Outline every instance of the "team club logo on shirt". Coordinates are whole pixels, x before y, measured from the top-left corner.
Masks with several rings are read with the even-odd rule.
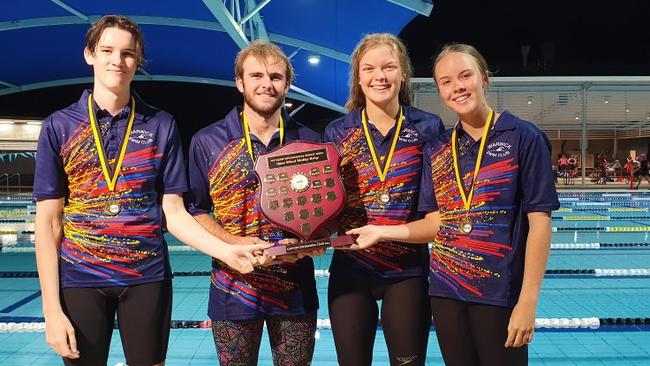
[[[416,143],[418,140],[418,134],[416,130],[409,128],[404,128],[401,133],[399,137],[399,141],[405,143]]]
[[[487,149],[486,154],[492,157],[499,158],[508,157],[511,153],[511,149],[512,145],[506,142],[493,142],[488,145]]]
[[[145,130],[137,129],[139,130],[134,130],[132,131],[130,136],[129,141],[140,145],[145,145],[149,144],[153,142],[153,133],[149,131]]]

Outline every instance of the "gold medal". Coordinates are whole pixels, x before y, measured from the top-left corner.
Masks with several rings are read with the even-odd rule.
[[[131,96],[131,108],[127,126],[122,141],[117,161],[112,171],[109,171],[110,168],[104,148],[98,124],[95,118],[92,101],[92,93],[88,97],[88,109],[89,117],[94,139],[95,145],[103,174],[106,182],[107,187],[110,192],[114,192],[116,187],[117,180],[121,170],[127,148],[128,142],[134,121],[135,115],[135,99]],[[109,216],[117,216],[121,210],[120,204],[117,200],[111,199],[106,202],[104,206],[104,212]]]
[[[383,169],[381,168],[368,127],[367,126],[365,110],[361,112],[362,118],[362,124],[369,149],[377,175],[382,183],[385,181],[399,137],[404,117],[402,108],[400,106],[400,113],[396,123],[396,127],[391,145],[386,159],[384,163]],[[378,192],[376,194],[376,201],[382,205],[390,204],[391,198],[388,189],[383,188]]]
[[[484,155],[485,147],[487,145],[488,133],[494,121],[494,111],[490,108],[484,128],[478,154],[476,161],[471,183],[467,192],[461,174],[457,145],[457,125],[453,130],[451,139],[453,163],[455,178],[463,204],[465,211],[469,214],[474,194],[476,181],[480,170],[482,160]],[[469,218],[462,219],[458,228],[462,233],[469,234],[473,229],[473,225]]]
[[[467,217],[460,222],[459,228],[462,233],[466,234],[470,234],[472,232],[473,228],[471,220],[470,221]]]
[[[380,190],[376,195],[378,203],[382,204],[383,205],[389,204],[391,199],[389,192],[386,190]]]
[[[108,201],[105,205],[105,211],[108,215],[113,216],[115,216],[119,214],[121,210],[121,208],[118,202],[116,201]]]

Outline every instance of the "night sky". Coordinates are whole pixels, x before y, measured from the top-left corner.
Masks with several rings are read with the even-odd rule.
[[[535,1],[445,1],[434,1],[434,8],[430,17],[418,16],[399,33],[409,49],[416,77],[431,77],[432,58],[443,44],[454,41],[473,44],[485,56],[495,76],[619,76],[650,75],[650,1]],[[177,118],[186,148],[193,133],[210,122],[221,119],[235,105],[241,105],[241,97],[234,88],[182,83],[136,82],[134,86],[147,102],[167,110]],[[42,118],[55,110],[65,107],[78,99],[84,86],[67,86],[8,95],[0,97],[0,115]],[[297,118],[320,130],[339,114],[335,112],[309,105],[297,113]],[[523,65],[522,48],[526,44],[529,49],[527,66]]]
[[[482,53],[497,76],[595,76],[650,75],[650,1],[543,1],[434,1],[434,8],[430,17],[417,16],[399,35],[407,42],[415,68],[416,76],[431,77],[431,57],[447,42],[462,42],[472,44]],[[528,66],[523,68],[522,45],[529,45]]]

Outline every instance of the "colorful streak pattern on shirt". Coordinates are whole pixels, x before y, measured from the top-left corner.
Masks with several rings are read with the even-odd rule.
[[[247,151],[244,139],[233,141],[226,146],[222,155],[218,157],[208,175],[210,188],[210,194],[214,207],[214,217],[226,231],[237,236],[255,236],[266,239],[283,236],[282,231],[265,219],[260,210],[259,203],[259,183],[253,172],[252,163]],[[251,274],[243,275],[219,263],[213,263],[212,283],[217,289],[230,294],[236,298],[243,304],[255,310],[261,310],[269,307],[276,306],[286,310],[288,306],[282,294],[296,290],[296,284],[286,280],[287,266],[294,266],[290,264],[277,265],[263,268],[258,268]]]
[[[206,126],[194,135],[190,146],[189,165],[190,191],[186,198],[189,212],[193,215],[212,215],[218,224],[231,234],[237,236],[254,236],[270,242],[295,236],[276,227],[266,220],[259,207],[260,188],[258,179],[253,170],[253,163],[246,148],[239,108],[233,108],[224,119]],[[308,257],[300,260],[293,264],[287,263],[256,269],[253,273],[242,275],[213,260],[213,265],[208,314],[212,320],[245,320],[265,318],[272,316],[298,316],[319,308],[312,258]],[[320,142],[320,135],[295,121],[285,112],[282,118],[285,122],[284,137],[286,142],[298,140]],[[254,134],[251,138],[254,157],[279,147],[279,134],[277,130],[267,145],[263,144]]]
[[[125,161],[119,174],[115,193],[109,194],[96,151],[89,121],[88,100],[91,91],[86,89],[78,101],[44,119],[39,136],[33,193],[35,200],[64,200],[61,252],[60,275],[62,287],[101,287],[142,284],[170,279],[171,273],[161,226],[162,220],[161,197],[165,194],[177,194],[187,191],[186,173],[178,131],[173,116],[146,104],[134,91],[130,92],[136,101],[135,119],[126,149]],[[103,144],[110,164],[114,164],[124,137],[130,105],[113,116],[95,104],[93,108],[102,131]],[[121,210],[118,215],[112,215],[105,211],[107,202],[120,204]]]
[[[341,143],[341,171],[346,189],[346,207],[340,217],[341,232],[367,224],[386,225],[393,225],[407,222],[412,213],[417,197],[417,192],[420,176],[422,145],[411,145],[396,149],[385,181],[381,182],[372,161],[367,143],[362,129],[355,127]],[[416,255],[416,251],[412,245],[393,242],[381,242],[374,246],[361,251],[343,253],[359,265],[382,276],[402,272],[406,269],[402,261]],[[377,202],[377,194],[383,187],[388,190],[391,198],[390,203],[384,205]]]
[[[138,193],[146,182],[155,180],[154,161],[162,155],[154,153],[157,147],[153,146],[125,154],[123,167],[114,192],[109,191],[99,163],[90,125],[86,121],[74,132],[69,140],[62,146],[61,155],[68,178],[69,197],[64,210],[64,237],[61,248],[61,259],[73,266],[68,268],[69,271],[84,272],[117,285],[126,285],[125,279],[136,279],[143,278],[142,267],[146,266],[147,260],[161,254],[152,249],[143,247],[139,239],[146,237],[152,238],[160,235],[160,225],[143,223],[149,221],[143,215],[147,208],[148,197],[143,193]],[[113,217],[107,214],[104,209],[109,201],[118,201],[122,209],[120,215]],[[110,166],[114,166],[114,159],[108,162]]]
[[[512,210],[512,206],[491,206],[492,202],[501,195],[501,191],[510,187],[514,172],[518,169],[512,158],[481,167],[477,179],[474,196],[469,213],[465,211],[458,186],[455,180],[451,148],[451,144],[447,143],[431,155],[431,165],[435,196],[439,208],[442,225],[433,243],[431,251],[430,266],[431,274],[451,289],[459,298],[464,299],[461,288],[476,296],[482,297],[481,283],[488,279],[502,276],[483,265],[487,257],[504,257],[511,248],[509,244],[489,241],[501,224],[494,218],[499,215],[503,215]],[[470,235],[464,234],[459,230],[462,220],[467,218],[472,222],[473,230]],[[470,187],[473,172],[467,172],[463,177],[465,187]]]
[[[518,302],[523,280],[529,231],[528,215],[533,212],[544,212],[548,214],[559,207],[550,156],[551,145],[544,133],[531,123],[520,119],[507,111],[502,111],[488,136],[480,173],[477,180],[476,197],[469,216],[473,221],[474,230],[468,235],[462,235],[458,230],[459,221],[465,217],[454,174],[450,146],[452,129],[432,140],[425,146],[423,156],[423,169],[418,210],[427,213],[439,211],[444,222],[436,241],[430,260],[429,295],[512,308]],[[459,161],[466,187],[471,183],[467,174],[473,172],[481,143],[462,131],[462,126],[459,135]]]

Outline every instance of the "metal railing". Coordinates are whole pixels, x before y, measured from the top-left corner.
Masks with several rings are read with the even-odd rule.
[[[17,172],[16,173],[10,174],[8,173],[0,174],[0,184],[5,182],[5,193],[9,193],[10,182],[12,178],[16,177],[17,179],[17,183],[18,193],[21,193],[21,187],[22,189],[21,180],[21,174]]]

